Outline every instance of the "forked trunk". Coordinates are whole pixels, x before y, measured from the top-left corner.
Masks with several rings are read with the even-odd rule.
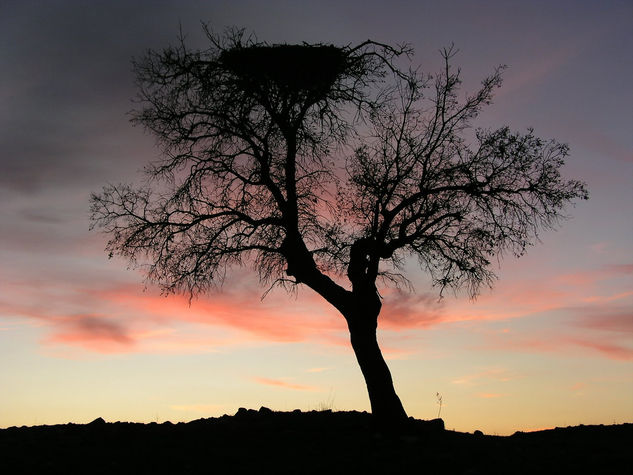
[[[372,413],[378,424],[382,426],[395,427],[407,420],[407,415],[400,400],[395,391],[390,371],[383,357],[377,341],[376,330],[376,325],[371,317],[368,321],[348,318],[348,325],[350,332],[352,346],[366,383],[369,395]]]

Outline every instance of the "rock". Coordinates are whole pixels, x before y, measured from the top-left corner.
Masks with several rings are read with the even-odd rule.
[[[265,415],[272,414],[273,412],[272,410],[266,407],[262,406],[259,410],[259,414]]]
[[[97,418],[88,424],[90,426],[101,426],[106,424],[105,420],[103,418],[99,417]]]
[[[251,416],[258,414],[258,412],[253,409],[248,409],[241,407],[240,407],[235,415],[236,417],[240,417]]]
[[[426,422],[427,428],[432,431],[436,431],[441,432],[445,430],[445,424],[442,418],[437,418],[427,421]]]

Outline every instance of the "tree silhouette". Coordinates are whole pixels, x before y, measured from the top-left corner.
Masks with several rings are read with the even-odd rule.
[[[406,259],[414,255],[439,290],[465,288],[472,296],[495,279],[490,260],[506,250],[520,256],[541,229],[556,226],[568,202],[588,196],[584,183],[564,180],[559,173],[569,148],[553,140],[540,140],[530,129],[524,135],[503,127],[497,130],[473,129],[471,124],[501,82],[502,67],[484,80],[478,92],[459,100],[460,72],[451,67],[454,48],[443,49],[444,69],[434,78],[400,66],[413,53],[408,46],[392,46],[370,41],[343,47],[323,44],[271,45],[245,36],[235,29],[220,37],[205,29],[211,46],[205,51],[191,51],[183,42],[159,52],[151,51],[134,63],[138,81],[139,105],[132,118],[157,136],[164,157],[145,170],[151,179],[145,187],[108,186],[92,197],[92,222],[109,234],[108,251],[147,266],[149,281],[159,283],[166,291],[199,294],[222,282],[229,267],[248,264],[257,268],[262,282],[292,287],[301,284],[314,290],[341,313],[348,325],[352,345],[367,385],[373,415],[383,422],[398,422],[407,418],[376,340],[376,329],[382,304],[377,282],[407,282],[398,272]]]

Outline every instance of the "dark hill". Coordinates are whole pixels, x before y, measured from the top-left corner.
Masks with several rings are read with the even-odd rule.
[[[64,425],[11,428],[0,430],[0,474],[71,473],[102,474],[143,473],[194,473],[227,474],[241,473],[346,474],[378,473],[435,474],[506,474],[627,473],[633,466],[633,424],[567,427],[504,437],[446,431],[441,420],[425,422],[411,419],[408,426],[398,431],[383,431],[373,426],[370,414],[354,412],[274,412],[262,407],[259,411],[242,409],[234,416],[195,420],[188,423],[107,423],[100,418],[87,425],[68,424]]]

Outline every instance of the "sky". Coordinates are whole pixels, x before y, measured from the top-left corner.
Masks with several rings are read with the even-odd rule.
[[[344,319],[306,288],[291,296],[275,290],[262,301],[263,290],[248,268],[235,268],[222,288],[189,303],[186,296],[164,297],[122,259],[109,259],[104,251],[107,236],[89,230],[89,196],[109,183],[139,182],[143,166],[160,155],[151,136],[128,121],[135,89],[130,59],[175,43],[181,28],[192,48],[206,47],[201,20],[218,32],[235,25],[270,43],[320,42],[346,46],[370,39],[391,44],[409,42],[415,49],[413,64],[432,74],[440,65],[439,49],[455,43],[466,90],[472,91],[498,64],[507,64],[503,86],[475,125],[486,127],[534,128],[537,135],[570,144],[571,152],[563,174],[586,182],[592,198],[566,210],[571,217],[557,231],[545,232],[521,259],[505,258],[496,270],[500,279],[474,301],[451,293],[441,300],[414,261],[406,265],[416,292],[404,293],[385,288],[379,339],[407,414],[422,420],[442,416],[448,429],[503,434],[560,426],[633,422],[633,4],[629,1],[277,1],[2,1],[0,5],[0,427],[89,421],[102,416],[106,421],[175,422],[235,413],[238,408],[370,410],[366,389],[350,345]]]

